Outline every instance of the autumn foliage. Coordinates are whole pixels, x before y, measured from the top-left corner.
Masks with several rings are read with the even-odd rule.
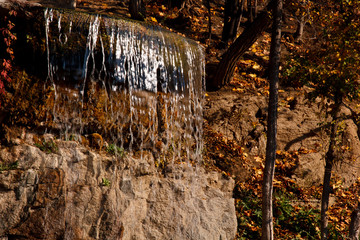
[[[4,82],[10,82],[11,80],[10,73],[12,69],[12,63],[14,59],[14,53],[12,47],[13,43],[16,39],[16,36],[10,31],[14,28],[14,24],[9,18],[9,16],[16,16],[16,12],[14,11],[10,11],[8,16],[3,16],[1,20],[5,23],[5,27],[0,28],[0,35],[3,41],[5,48],[6,53],[4,55],[6,56],[2,59],[0,67],[0,95],[4,94],[5,93],[4,86]]]
[[[318,25],[314,25],[318,28],[316,41],[309,42],[308,47],[307,45],[300,47],[291,55],[284,71],[284,80],[287,84],[300,86],[304,84],[308,85],[314,89],[313,96],[321,96],[333,98],[336,91],[343,96],[351,100],[359,98],[359,85],[360,69],[358,68],[360,59],[360,44],[359,40],[360,34],[360,14],[359,9],[360,5],[360,1],[344,1],[319,2],[311,8],[312,17]]]
[[[360,1],[343,0],[337,1],[328,1],[288,0],[284,6],[296,21],[304,21],[310,30],[301,42],[294,42],[292,37],[282,39],[282,43],[290,52],[283,64],[281,83],[284,87],[302,88],[306,84],[312,91],[311,97],[321,97],[331,99],[339,93],[347,100],[359,99],[360,95],[359,79],[360,75]],[[261,193],[264,165],[264,160],[261,156],[252,158],[246,154],[246,147],[237,142],[210,128],[205,124],[204,135],[205,139],[204,164],[208,169],[221,171],[225,177],[235,179],[235,187],[234,194],[238,223],[237,239],[259,239],[261,234]],[[274,228],[276,239],[320,239],[320,215],[319,206],[321,198],[321,186],[303,187],[296,183],[293,176],[299,164],[299,157],[311,153],[310,149],[300,149],[296,151],[277,151],[276,169],[274,183]],[[14,89],[12,98],[6,100],[7,108],[11,113],[8,119],[8,125],[24,125],[37,124],[47,118],[55,104],[49,101],[54,93],[48,89],[43,92],[41,83],[24,71],[15,68],[13,46],[17,36],[13,34],[14,24],[10,18],[17,13],[11,12],[6,16],[0,16],[0,43],[1,54],[0,63],[0,108],[3,104],[5,85]],[[225,8],[216,1],[211,1],[211,8],[207,9],[203,1],[188,1],[183,7],[169,5],[166,0],[147,1],[146,21],[171,28],[202,43],[207,49],[207,60],[217,62],[221,55],[216,47],[220,42],[221,29],[219,19]],[[261,41],[257,41],[236,64],[236,70],[231,83],[231,90],[240,94],[269,95],[266,68],[267,68],[270,39],[268,33],[263,33]],[[346,239],[352,210],[356,207],[360,193],[360,178],[348,188],[343,187],[343,180],[333,175],[331,181],[332,194],[337,200],[329,209],[329,239]],[[84,118],[89,116],[93,117],[91,130],[103,127],[106,131],[118,133],[119,129],[110,128],[110,124],[116,126],[113,122],[106,122],[104,113],[109,112],[106,108],[105,93],[96,93],[86,105],[88,111],[83,113]],[[209,16],[212,16],[212,38],[209,40]],[[102,2],[98,8],[110,12],[110,7]],[[85,8],[91,1],[82,1],[81,5]],[[100,4],[94,0],[93,4]]]

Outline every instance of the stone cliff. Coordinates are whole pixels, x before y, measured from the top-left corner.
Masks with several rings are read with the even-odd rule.
[[[160,174],[155,166],[153,155],[145,152],[118,157],[90,149],[74,141],[53,140],[57,151],[47,153],[34,146],[33,135],[24,132],[12,141],[12,146],[3,147],[0,151],[0,158],[3,164],[0,176],[0,235],[1,239],[198,239],[231,239],[235,237],[237,224],[232,193],[234,181],[214,172],[207,172],[199,166],[194,167],[187,164],[179,164],[167,167]],[[52,139],[51,135],[46,139]]]

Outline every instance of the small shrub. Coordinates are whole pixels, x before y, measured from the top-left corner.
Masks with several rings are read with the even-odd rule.
[[[44,141],[36,143],[35,144],[36,148],[37,147],[42,151],[48,153],[56,153],[58,152],[58,148],[55,142],[51,140],[49,141],[42,140]]]
[[[106,178],[102,178],[102,182],[101,185],[104,186],[109,187],[111,184],[110,180],[109,180]]]
[[[122,158],[125,157],[125,152],[123,148],[119,147],[114,144],[108,144],[110,145],[106,148],[106,152],[107,152],[112,155],[119,156]]]

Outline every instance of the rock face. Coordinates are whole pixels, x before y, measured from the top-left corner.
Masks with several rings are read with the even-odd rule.
[[[121,158],[91,151],[74,141],[56,141],[58,153],[45,153],[35,146],[23,143],[0,150],[0,159],[3,164],[17,161],[17,169],[1,171],[0,176],[0,239],[180,239],[215,239],[231,239],[235,238],[237,223],[232,195],[234,180],[224,178],[217,172],[206,173],[201,167],[191,167],[186,164],[179,164],[165,169],[163,174],[159,174],[155,168],[153,155],[143,151],[142,156],[128,156]]]
[[[299,161],[297,167],[294,172],[293,179],[301,186],[307,186],[320,185],[323,180],[325,165],[325,161],[324,157],[329,145],[329,139],[328,130],[325,125],[331,121],[326,111],[324,105],[328,104],[329,108],[330,103],[323,102],[319,99],[314,102],[308,101],[305,97],[305,93],[301,91],[287,91],[279,94],[277,146],[278,150],[295,151],[302,152],[298,154]],[[246,146],[251,156],[259,156],[264,157],[266,148],[267,108],[267,97],[263,96],[246,95],[227,90],[223,90],[223,92],[208,93],[211,100],[207,102],[205,114],[205,118],[213,129],[221,133],[228,138],[236,141],[242,146]],[[341,122],[339,130],[339,146],[344,150],[339,152],[338,160],[335,164],[333,173],[342,179],[344,187],[349,186],[357,180],[360,176],[360,145],[358,125],[351,119],[351,113],[349,109],[343,106],[341,114],[344,120]]]

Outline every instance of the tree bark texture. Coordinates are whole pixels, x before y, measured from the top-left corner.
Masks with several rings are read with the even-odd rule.
[[[143,0],[130,0],[129,3],[129,11],[132,19],[138,20],[142,20],[141,21],[145,19],[145,6],[143,2]]]
[[[234,72],[236,64],[241,57],[254,43],[261,35],[264,30],[268,28],[271,22],[271,19],[269,15],[269,12],[274,4],[275,0],[271,0],[267,6],[258,16],[253,23],[248,26],[242,33],[234,42],[223,55],[221,60],[217,67],[217,71],[213,79],[208,79],[207,86],[207,90],[215,90],[219,89],[230,82]]]
[[[269,74],[270,88],[269,92],[268,125],[267,134],[266,157],[265,167],[264,171],[263,188],[262,213],[262,240],[274,240],[273,225],[273,181],[275,169],[276,151],[277,141],[276,143],[277,126],[278,91],[279,71],[281,48],[281,29],[282,7],[282,0],[274,0],[275,4],[273,6],[273,21],[271,42],[270,55]]]
[[[336,95],[334,101],[335,101],[334,105],[335,107],[333,111],[333,123],[331,128],[330,139],[330,143],[329,148],[325,156],[325,170],[323,182],[323,189],[321,203],[321,240],[325,240],[328,239],[328,215],[329,199],[331,190],[331,186],[330,184],[333,166],[336,157],[335,155],[336,151],[337,139],[337,131],[339,119],[338,114],[342,100],[339,94],[334,94]]]
[[[351,215],[351,220],[349,228],[349,240],[359,240],[360,230],[360,202],[359,202],[357,207],[353,212]]]

